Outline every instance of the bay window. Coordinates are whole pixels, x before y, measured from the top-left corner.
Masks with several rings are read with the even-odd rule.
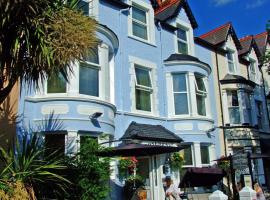
[[[132,32],[133,36],[135,36],[145,40],[148,40],[148,31],[149,33],[148,26],[148,11],[142,8],[136,4],[133,4],[132,7],[131,11],[132,13]]]
[[[79,93],[82,94],[99,97],[99,72],[100,68],[99,61],[98,52],[96,49],[96,51],[91,53],[91,54],[85,61],[80,63],[79,74]]]
[[[57,155],[61,155],[64,156],[65,152],[65,134],[54,132],[56,133],[46,133],[45,136],[45,154],[47,155],[51,155],[51,154],[56,152],[57,150]]]
[[[181,73],[179,74],[173,74],[173,91],[174,101],[175,115],[189,114],[188,96],[186,75],[185,73]]]
[[[177,33],[177,39],[178,53],[184,54],[188,54],[188,42],[187,31],[182,28],[178,28]]]
[[[196,95],[197,107],[197,111],[199,115],[206,116],[206,101],[207,93],[204,81],[202,76],[197,74],[195,74],[195,83]]]
[[[230,90],[232,91],[227,91],[228,102],[228,106],[230,122],[232,124],[240,124],[240,114],[239,105],[238,94],[236,90]]]
[[[229,51],[227,54],[228,67],[229,73],[235,74],[234,73],[236,72],[235,59],[234,53],[233,51]]]
[[[248,117],[249,123],[251,126],[252,122],[252,114],[251,99],[250,100],[251,96],[248,92],[245,96],[246,98],[246,106]]]
[[[209,147],[210,146],[201,144],[200,146],[201,158],[201,163],[204,164],[209,164],[210,162]]]
[[[62,74],[62,73],[59,72],[58,74],[53,74],[48,78],[47,83],[47,93],[66,93],[66,80]]]
[[[153,93],[151,78],[151,73],[150,69],[146,68],[143,66],[142,66],[135,64],[135,76],[136,80],[135,85],[136,83],[135,89],[136,105],[136,109],[138,110],[147,111],[151,112],[151,107],[152,91]]]

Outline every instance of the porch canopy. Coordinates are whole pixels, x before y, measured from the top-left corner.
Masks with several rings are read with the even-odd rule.
[[[113,148],[108,151],[100,152],[99,155],[105,157],[105,156],[109,157],[114,156],[149,156],[168,153],[176,152],[184,148],[180,144],[183,140],[178,136],[161,125],[157,125],[141,124],[134,122],[132,122],[127,129],[125,133],[121,139],[122,143],[118,146]]]
[[[207,186],[211,186],[217,184],[220,180],[221,182],[222,178],[227,174],[221,169],[217,168],[205,168],[207,167],[202,168],[198,168],[192,167],[194,168],[188,168],[181,181],[179,185],[179,188],[198,187]]]

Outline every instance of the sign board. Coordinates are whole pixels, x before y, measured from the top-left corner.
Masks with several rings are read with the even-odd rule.
[[[179,146],[175,143],[171,143],[156,141],[141,141],[140,143],[145,145],[160,146],[172,147],[176,147]]]
[[[245,187],[249,187],[252,188],[252,182],[251,175],[244,175],[244,183]]]
[[[247,155],[246,153],[243,153],[239,154],[233,155],[233,167],[235,170],[235,174],[237,178],[240,178],[240,175],[243,174],[249,174],[248,162]]]

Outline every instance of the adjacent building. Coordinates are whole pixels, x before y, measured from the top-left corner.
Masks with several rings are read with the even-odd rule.
[[[258,45],[254,36],[249,36],[239,39],[231,23],[227,23],[195,39],[197,43],[208,48],[212,52],[213,70],[215,80],[218,118],[218,128],[221,135],[223,135],[224,147],[224,156],[233,155],[234,159],[234,167],[236,170],[236,180],[240,180],[241,175],[249,174],[248,161],[245,153],[249,152],[253,154],[262,154],[261,142],[261,138],[265,137],[270,138],[269,125],[269,119],[267,109],[267,103],[265,98],[263,74],[260,65],[260,60],[262,53]],[[263,165],[262,159],[253,159],[253,178],[258,180],[261,184],[265,184],[265,171]]]

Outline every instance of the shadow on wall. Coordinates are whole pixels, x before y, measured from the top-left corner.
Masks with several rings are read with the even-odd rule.
[[[17,114],[18,107],[18,103],[17,99],[13,99],[10,95],[0,107],[0,146],[6,149],[7,149],[14,140],[16,135],[16,126],[18,117]]]

